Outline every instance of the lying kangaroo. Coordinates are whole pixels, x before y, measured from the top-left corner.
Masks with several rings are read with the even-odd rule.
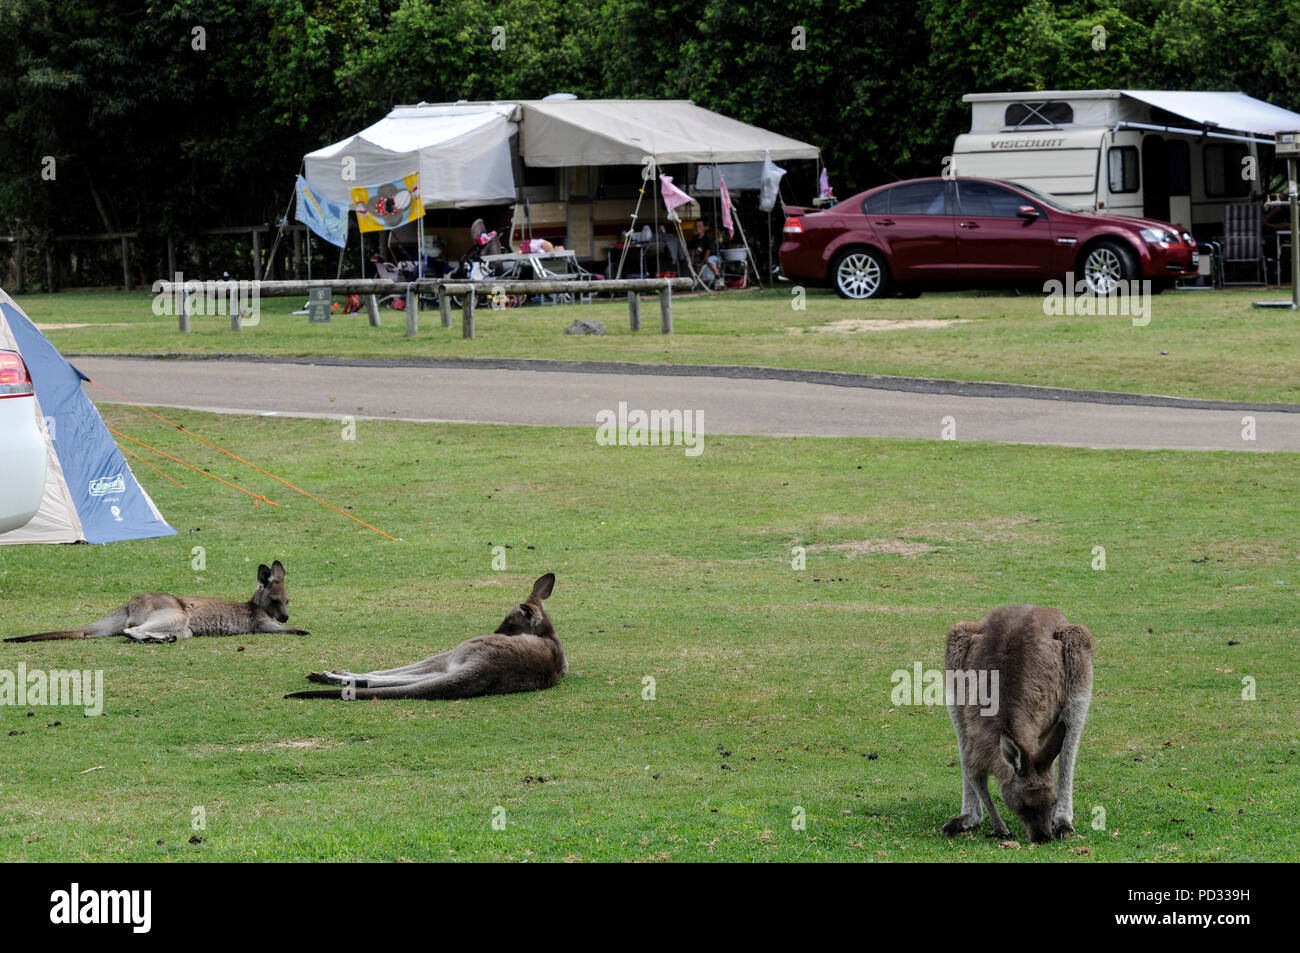
[[[284,626],[288,619],[288,597],[284,586],[285,569],[277,559],[270,568],[263,564],[258,566],[258,587],[250,600],[244,603],[208,598],[176,597],[168,594],[148,593],[134,597],[130,602],[101,619],[73,630],[46,632],[8,639],[4,642],[27,642],[59,639],[96,638],[121,635],[139,643],[167,643],[194,636],[226,636],[254,633],[278,633],[309,635],[308,631]]]
[[[988,716],[968,697],[962,705],[950,694],[948,705],[959,743],[963,780],[962,813],[946,822],[942,830],[948,837],[980,826],[986,808],[993,824],[993,836],[1005,838],[1011,834],[993,805],[986,780],[991,772],[998,780],[1003,801],[1021,820],[1034,844],[1073,835],[1072,793],[1075,758],[1091,699],[1094,638],[1086,627],[1069,623],[1059,610],[1030,605],[998,607],[979,622],[959,622],[948,632],[945,664],[948,672],[998,672],[998,700]],[[1055,784],[1049,768],[1059,754],[1060,760]]]
[[[308,674],[310,682],[346,686],[341,689],[300,691],[284,696],[288,698],[395,699],[455,699],[547,689],[557,684],[568,669],[565,653],[542,603],[553,591],[555,576],[550,572],[537,579],[528,598],[513,608],[493,633],[468,639],[454,649],[403,667],[358,674],[344,671]]]

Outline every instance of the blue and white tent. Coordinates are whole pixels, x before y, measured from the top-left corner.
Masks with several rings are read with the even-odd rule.
[[[0,291],[0,347],[12,340],[27,366],[33,381],[48,453],[47,478],[40,509],[27,525],[0,535],[0,544],[89,542],[100,543],[174,535],[176,531],[168,524],[135,477],[92,402],[81,389],[86,378],[66,360],[5,292]]]

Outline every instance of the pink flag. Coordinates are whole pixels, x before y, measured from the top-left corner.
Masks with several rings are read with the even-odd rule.
[[[727,229],[729,237],[734,238],[734,229],[732,217],[732,203],[725,182],[725,178],[719,175],[722,212],[722,225]]]
[[[667,209],[671,211],[679,206],[694,201],[691,197],[673,184],[673,180],[671,176],[661,174],[661,193]]]

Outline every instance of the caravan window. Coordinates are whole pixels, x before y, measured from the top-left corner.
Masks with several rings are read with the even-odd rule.
[[[1138,149],[1133,146],[1121,146],[1108,149],[1109,189],[1110,193],[1128,193],[1137,192],[1140,186]]]
[[[1073,122],[1073,109],[1067,102],[1023,102],[1013,104],[1007,107],[1005,115],[1005,124],[1009,127],[1034,126],[1054,126]]]
[[[1243,161],[1249,154],[1245,144],[1234,143],[1209,145],[1204,146],[1204,170],[1205,192],[1208,197],[1237,197],[1250,195],[1250,181],[1245,178]]]

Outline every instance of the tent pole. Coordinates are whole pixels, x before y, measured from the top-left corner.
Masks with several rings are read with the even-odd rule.
[[[772,281],[774,273],[773,264],[773,253],[771,223],[771,210],[767,210],[766,219],[767,243],[768,259],[768,273],[767,275],[768,281]]]
[[[741,222],[739,216],[735,214],[735,209],[733,204],[733,219],[740,234],[742,239],[742,243],[747,253],[747,267],[752,267],[754,272],[755,277],[761,287],[762,285],[760,272],[749,245]]]
[[[307,280],[311,281],[311,260],[312,256],[311,239],[311,228],[305,229],[306,249],[307,273]]]
[[[654,224],[653,235],[653,239],[655,243],[655,265],[656,277],[663,271],[660,258],[660,242],[658,216],[658,206],[660,197],[656,196],[653,202],[653,220]]]
[[[631,226],[624,241],[624,246],[620,256],[618,268],[615,275],[616,280],[621,278],[628,250],[631,243],[631,235],[634,230],[639,211],[645,192],[645,184],[648,180],[643,171],[643,181],[639,190],[637,202],[631,217]],[[652,180],[657,177],[657,166],[649,179]]]

